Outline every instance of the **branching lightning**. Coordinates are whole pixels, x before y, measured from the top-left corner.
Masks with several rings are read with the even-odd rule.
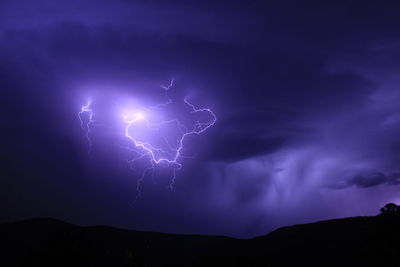
[[[188,97],[184,97],[183,101],[190,114],[198,115],[201,114],[202,118],[207,118],[206,122],[198,120],[193,125],[189,127],[176,118],[166,120],[156,121],[148,117],[145,111],[156,111],[164,108],[172,103],[171,98],[166,102],[132,113],[123,115],[122,117],[125,123],[124,136],[129,141],[130,145],[127,149],[131,152],[132,157],[127,161],[132,169],[136,169],[137,163],[144,160],[146,166],[137,182],[137,195],[134,204],[141,195],[141,184],[149,172],[154,176],[155,169],[160,166],[169,168],[172,172],[170,182],[168,187],[172,190],[176,179],[177,171],[183,168],[182,159],[189,157],[184,154],[185,141],[186,143],[189,136],[202,134],[216,123],[217,117],[211,109],[207,108],[199,108],[190,102]],[[85,131],[91,151],[92,142],[90,138],[91,127],[93,127],[93,112],[91,108],[91,99],[87,104],[83,106],[78,114],[81,124],[81,128]],[[144,130],[156,134],[163,142],[163,146],[158,143],[139,138],[134,134]],[[174,128],[178,134],[171,144],[167,137],[162,135],[164,127]],[[174,80],[172,78],[169,86],[160,86],[167,91],[173,86]],[[83,114],[87,114],[86,121],[83,117]]]
[[[138,113],[132,120],[126,120],[125,136],[130,140],[131,140],[135,147],[139,149],[138,156],[132,159],[131,163],[144,158],[148,159],[153,169],[156,165],[163,164],[167,164],[173,168],[173,175],[169,186],[172,190],[176,175],[176,171],[182,168],[182,164],[180,160],[183,157],[182,152],[186,138],[191,135],[199,135],[214,125],[217,119],[216,116],[211,109],[205,108],[197,108],[185,98],[184,101],[191,110],[191,113],[206,112],[210,115],[210,121],[204,122],[196,121],[194,127],[190,130],[177,119],[173,119],[159,122],[160,123],[152,123],[146,119],[142,113]],[[130,133],[135,124],[140,121],[144,121],[147,128],[153,130],[159,130],[164,124],[175,124],[182,134],[178,142],[178,146],[174,149],[166,140],[166,143],[170,149],[170,151],[166,151],[159,147],[155,147],[151,144],[147,142],[143,142],[134,138]],[[156,155],[159,153],[170,155],[170,157],[160,157]],[[149,171],[147,168],[145,172]]]
[[[86,105],[82,106],[80,112],[78,113],[78,117],[80,121],[81,129],[85,131],[85,135],[89,145],[88,153],[89,155],[92,149],[92,141],[90,137],[91,130],[91,126],[92,128],[94,122],[93,117],[93,112],[90,106],[91,106],[91,99],[89,99]],[[87,118],[86,121],[88,122],[84,123],[85,119],[83,118],[84,114],[87,114]]]

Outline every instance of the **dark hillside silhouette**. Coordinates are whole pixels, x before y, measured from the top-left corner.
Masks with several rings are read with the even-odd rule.
[[[264,236],[246,240],[219,236],[179,235],[123,230],[104,226],[84,227],[77,226],[53,219],[34,219],[0,225],[0,266],[49,266],[53,267],[60,266],[223,266],[389,266],[399,266],[400,246],[400,219],[398,205],[388,203],[381,211],[381,215],[370,217],[359,217],[330,220],[307,224],[284,227]]]

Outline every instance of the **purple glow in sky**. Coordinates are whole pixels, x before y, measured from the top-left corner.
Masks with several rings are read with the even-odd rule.
[[[249,237],[266,233],[280,226],[348,216],[373,215],[388,202],[400,203],[400,32],[400,3],[393,1],[291,1],[150,0],[52,0],[0,0],[0,119],[2,123],[0,158],[3,167],[0,176],[0,222],[40,216],[53,217],[79,224],[102,224],[132,229],[194,234],[220,234],[241,237]],[[138,184],[142,196],[132,208]],[[175,170],[179,174],[171,190],[166,190],[173,180]]]

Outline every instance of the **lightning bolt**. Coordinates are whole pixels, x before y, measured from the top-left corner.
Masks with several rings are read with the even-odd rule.
[[[90,109],[91,103],[91,99],[89,99],[86,105],[82,106],[80,112],[78,113],[78,117],[80,121],[81,129],[85,131],[85,135],[89,145],[88,154],[90,154],[92,149],[92,141],[90,137],[91,130],[91,126],[92,128],[94,122],[93,117],[93,112],[91,108]],[[84,114],[87,114],[87,121],[85,124],[85,119],[83,118]]]
[[[145,116],[140,113],[136,115],[133,119],[129,120],[125,117],[126,126],[125,131],[125,135],[139,151],[137,157],[133,158],[130,162],[132,164],[141,159],[147,158],[151,164],[151,168],[144,171],[147,172],[152,169],[153,170],[157,165],[166,164],[173,168],[173,173],[169,187],[172,190],[176,177],[176,172],[182,168],[181,158],[185,157],[182,153],[186,138],[191,135],[200,135],[215,124],[218,119],[212,110],[208,108],[196,108],[193,104],[189,102],[188,98],[186,97],[183,102],[191,109],[190,113],[207,112],[210,116],[210,120],[207,122],[196,121],[194,127],[190,130],[177,119],[173,119],[159,122],[160,123],[152,123],[145,118]],[[175,124],[182,134],[178,141],[178,147],[174,148],[167,142],[166,142],[172,153],[165,150],[159,147],[155,147],[147,142],[143,142],[134,138],[130,133],[136,123],[140,122],[140,121],[145,123],[147,129],[156,130],[160,130],[161,127],[166,124]],[[158,152],[164,154],[169,154],[171,157],[158,157]],[[145,173],[140,180],[141,183],[144,178]],[[138,190],[140,190],[140,186],[138,186]]]
[[[150,120],[144,112],[138,112],[134,114],[124,115],[123,119],[125,123],[124,136],[129,141],[130,145],[127,149],[132,153],[132,157],[126,161],[134,171],[138,162],[145,161],[146,165],[140,177],[137,181],[137,194],[133,204],[141,197],[141,184],[150,172],[154,178],[154,173],[157,167],[162,166],[170,168],[172,172],[168,189],[173,190],[178,171],[182,169],[182,158],[189,158],[184,153],[185,143],[189,136],[200,135],[216,124],[217,118],[214,112],[208,108],[198,108],[189,101],[189,97],[185,97],[183,101],[190,114],[197,114],[201,113],[208,118],[205,122],[200,120],[195,121],[193,126],[188,127],[181,122],[178,118],[174,118],[155,122]],[[134,136],[136,127],[154,132],[160,132],[164,126],[174,127],[177,131],[178,135],[173,141],[174,145],[169,142],[166,137],[162,137],[165,148],[159,144],[155,145],[150,142],[145,142]],[[93,126],[93,112],[91,108],[91,101],[89,100],[87,104],[83,106],[78,114],[81,124],[81,128],[85,130],[90,148],[89,153],[91,150],[92,142],[90,138],[90,133]],[[168,101],[148,108],[145,110],[157,110],[163,108],[173,103],[170,98]],[[160,86],[167,91],[173,86],[174,80],[172,78],[169,86]],[[84,121],[83,114],[88,114],[87,124]]]

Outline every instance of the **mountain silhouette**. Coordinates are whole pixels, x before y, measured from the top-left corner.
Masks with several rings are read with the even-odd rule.
[[[396,214],[385,214],[371,217],[357,217],[331,220],[280,228],[266,235],[250,239],[238,239],[220,236],[183,235],[127,230],[104,226],[95,226],[83,227],[48,218],[39,218],[4,224],[0,224],[0,266],[95,266],[209,266],[375,266],[400,266],[400,216]]]

